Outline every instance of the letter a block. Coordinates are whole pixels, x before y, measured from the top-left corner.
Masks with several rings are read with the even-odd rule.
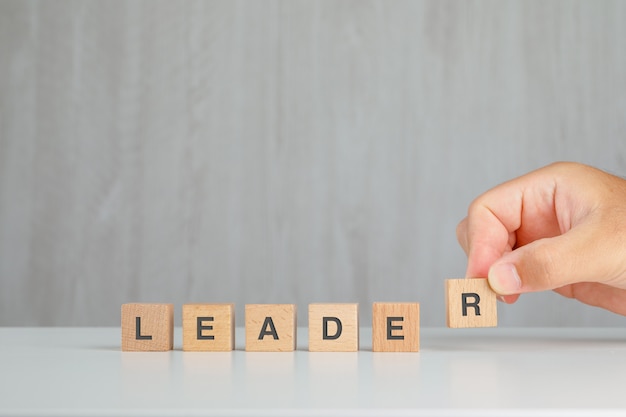
[[[324,351],[328,352],[333,351],[356,352],[359,348],[359,334],[358,311],[358,304],[343,304],[332,303],[328,304],[309,304],[309,351]]]
[[[122,305],[121,309],[122,351],[167,351],[173,349],[173,314],[174,308],[173,304],[152,304],[133,303]]]
[[[372,337],[372,348],[374,352],[419,352],[419,333],[420,329],[419,318],[419,303],[373,303]]]
[[[235,326],[234,311],[234,304],[224,303],[222,304],[187,304],[183,305],[183,351],[232,351],[234,348]]]
[[[296,304],[250,304],[245,306],[245,322],[246,344],[246,351],[294,351],[296,347]]]
[[[446,297],[447,319],[447,327],[454,328],[494,327],[497,326],[497,306],[496,295],[490,287],[486,279],[478,278],[473,278],[469,279],[450,279],[446,280]]]

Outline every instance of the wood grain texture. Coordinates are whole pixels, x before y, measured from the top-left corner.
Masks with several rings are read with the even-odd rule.
[[[184,304],[182,308],[183,351],[232,351],[235,346],[235,309],[233,303],[221,303],[217,304]]]
[[[308,344],[309,351],[323,352],[355,352],[359,350],[359,320],[358,303],[333,303],[329,304],[319,303],[313,303],[308,305],[308,331],[309,333]]]
[[[147,303],[128,303],[121,306],[121,330],[122,338],[121,347],[122,351],[167,351],[173,349],[174,308],[173,304]]]
[[[420,303],[388,303],[374,302],[372,308],[373,312],[372,323],[372,350],[375,352],[418,352],[420,344]]]
[[[446,325],[451,328],[497,327],[498,322],[496,295],[490,287],[487,280],[483,278],[472,278],[468,279],[447,279],[445,285]]]
[[[0,325],[117,325],[120,304],[141,299],[182,304],[192,300],[235,301],[238,316],[246,303],[296,303],[358,301],[368,326],[373,300],[440,299],[445,276],[462,276],[467,262],[456,241],[455,228],[476,196],[500,182],[556,160],[576,160],[626,176],[626,3],[621,1],[333,1],[132,1],[0,1]],[[501,311],[501,325],[623,325],[621,318],[547,293],[524,295],[516,305]],[[424,325],[444,325],[445,309],[442,302],[423,303]]]
[[[246,340],[245,347],[246,351],[283,352],[288,352],[296,350],[297,334],[297,308],[295,304],[249,304],[245,306],[245,330]]]

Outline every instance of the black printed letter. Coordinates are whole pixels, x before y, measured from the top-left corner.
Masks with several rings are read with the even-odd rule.
[[[214,317],[197,317],[197,339],[200,340],[214,340],[214,336],[212,335],[203,335],[202,332],[204,330],[213,330],[213,326],[211,325],[203,325],[203,321],[214,321]]]
[[[462,315],[467,316],[467,307],[473,307],[476,316],[480,316],[480,309],[478,304],[480,301],[480,296],[476,293],[462,293]],[[473,297],[473,302],[468,302],[469,297]]]
[[[140,317],[136,317],[136,340],[152,340],[152,336],[150,335],[141,335],[141,319]]]
[[[279,340],[279,338],[274,325],[273,321],[271,317],[266,317],[264,321],[262,329],[260,334],[259,335],[258,340],[263,340],[264,336],[268,335],[272,335],[274,340]],[[267,330],[268,326],[271,329]]]
[[[323,317],[323,340],[335,340],[339,338],[342,332],[342,324],[340,320],[336,317]],[[336,323],[337,327],[337,329],[334,335],[329,335],[328,332],[328,321],[332,321]]]

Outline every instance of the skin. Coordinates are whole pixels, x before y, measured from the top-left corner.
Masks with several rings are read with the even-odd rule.
[[[495,187],[480,196],[470,205],[467,217],[457,226],[457,237],[468,257],[466,277],[488,277],[489,283],[502,301],[513,304],[522,293],[550,290],[590,305],[599,307],[626,316],[626,180],[586,165],[560,161]]]

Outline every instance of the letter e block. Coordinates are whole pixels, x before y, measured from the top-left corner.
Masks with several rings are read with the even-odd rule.
[[[447,327],[455,328],[493,327],[497,326],[497,304],[496,295],[490,287],[486,279],[480,278],[471,278],[469,279],[450,279],[446,280],[446,295]]]
[[[419,333],[420,329],[419,316],[419,303],[373,303],[372,338],[372,348],[374,352],[419,352]]]
[[[328,352],[332,351],[355,352],[359,350],[359,337],[358,304],[348,304],[331,303],[327,304],[309,304],[309,351],[324,351]]]
[[[283,352],[294,351],[296,347],[296,304],[247,304],[245,308],[246,351],[279,351]]]
[[[167,351],[173,349],[173,314],[174,308],[173,304],[153,304],[131,303],[122,305],[121,310],[122,346],[122,351]]]
[[[183,305],[183,316],[182,320],[183,330],[183,351],[231,351],[234,349],[235,327],[234,304],[230,303],[224,303],[222,304],[187,304]]]

